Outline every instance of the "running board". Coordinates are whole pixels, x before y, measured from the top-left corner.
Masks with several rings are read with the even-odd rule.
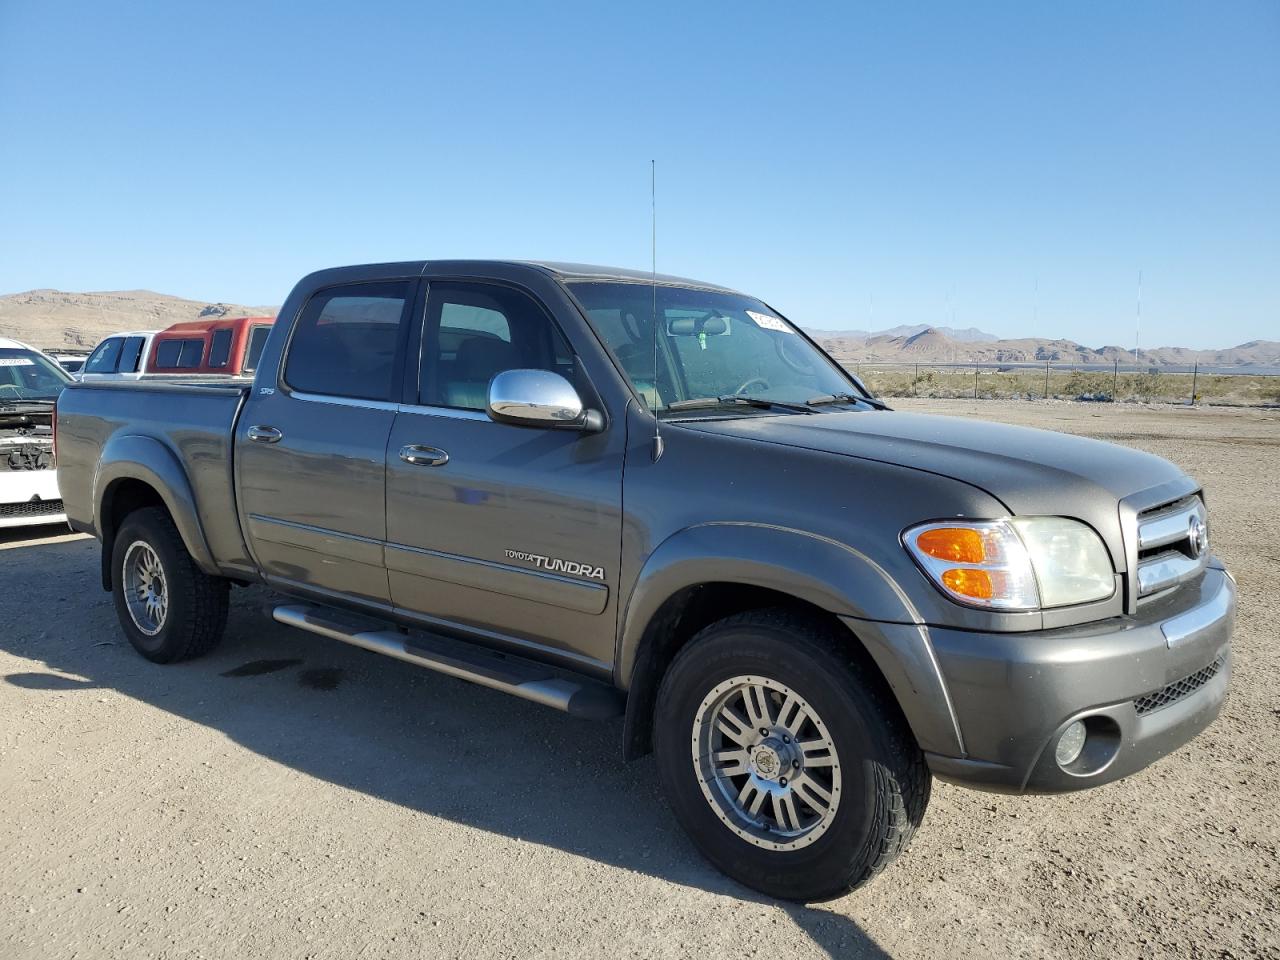
[[[382,629],[363,629],[355,624],[342,622],[341,615],[322,608],[305,605],[281,605],[272,610],[273,619],[279,622],[537,703],[586,719],[603,719],[619,715],[624,707],[620,691],[588,678],[565,675],[535,662],[438,636],[419,633],[404,633],[393,627]]]

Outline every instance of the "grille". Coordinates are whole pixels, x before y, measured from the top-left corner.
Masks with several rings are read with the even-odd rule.
[[[20,503],[0,504],[0,519],[59,515],[65,512],[62,499],[48,499],[46,500],[36,500]]]
[[[1198,575],[1209,562],[1204,506],[1199,496],[1195,495],[1145,512],[1138,517],[1137,543],[1138,547],[1137,584],[1139,598],[1164,591]],[[1201,537],[1198,541],[1194,534],[1195,525],[1199,526]]]
[[[1136,711],[1139,717],[1180,701],[1205,685],[1219,673],[1223,665],[1223,658],[1220,657],[1206,667],[1159,690],[1134,700]]]

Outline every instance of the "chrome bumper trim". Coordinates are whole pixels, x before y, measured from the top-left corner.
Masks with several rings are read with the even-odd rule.
[[[1172,649],[1216,625],[1224,619],[1233,616],[1235,601],[1234,581],[1224,577],[1222,588],[1207,602],[1162,623],[1161,628],[1168,648]]]

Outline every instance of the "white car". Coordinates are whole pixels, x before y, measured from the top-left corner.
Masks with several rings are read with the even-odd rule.
[[[82,370],[87,359],[87,354],[54,353],[49,355],[65,370],[72,375],[73,379],[77,379]]]
[[[116,380],[140,380],[146,372],[153,339],[157,330],[116,333],[108,337],[97,345],[86,360],[78,379],[85,381]]]
[[[62,389],[73,380],[51,357],[18,341],[0,338],[0,528],[66,522],[66,516],[57,483],[52,434],[55,403]]]

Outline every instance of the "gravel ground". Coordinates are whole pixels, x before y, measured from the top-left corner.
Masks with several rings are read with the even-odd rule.
[[[868,888],[813,909],[773,902],[727,881],[701,861],[670,818],[656,787],[652,758],[625,765],[618,759],[620,723],[592,724],[276,625],[263,614],[267,591],[237,590],[226,642],[208,658],[165,669],[146,664],[122,641],[107,594],[99,591],[97,544],[48,528],[0,537],[0,957],[465,957],[594,956],[979,957],[1280,957],[1280,713],[1276,632],[1280,547],[1276,475],[1280,460],[1280,411],[973,401],[898,401],[897,407],[1041,426],[1129,444],[1171,458],[1204,482],[1216,548],[1240,581],[1232,695],[1220,721],[1183,750],[1124,782],[1066,797],[1009,798],[939,785],[913,849]]]

